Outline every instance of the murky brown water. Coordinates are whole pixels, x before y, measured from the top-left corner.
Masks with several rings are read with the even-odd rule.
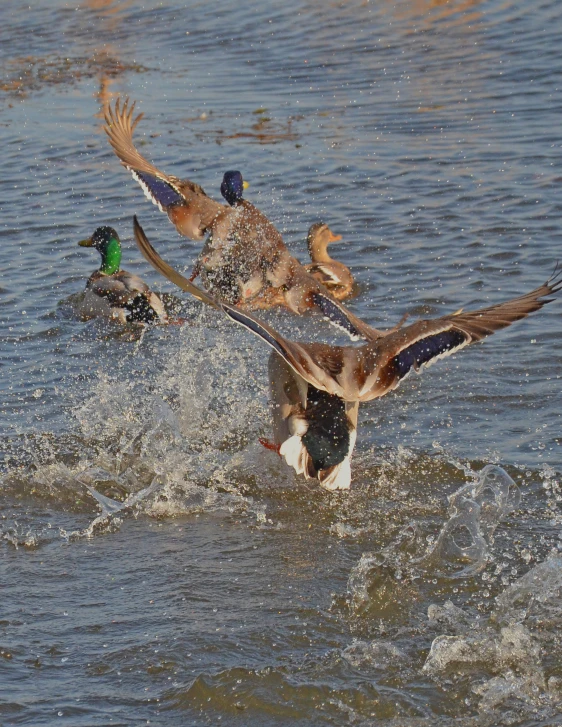
[[[0,375],[3,470],[1,497],[0,721],[6,725],[383,725],[429,727],[562,724],[560,484],[562,337],[560,300],[511,329],[408,380],[397,392],[362,409],[352,491],[334,496],[298,479],[256,440],[269,434],[265,347],[191,300],[178,300],[186,326],[135,332],[77,319],[73,303],[98,261],[75,244],[100,224],[114,225],[124,239],[124,266],[170,292],[141,258],[130,237],[133,212],[167,259],[188,270],[200,246],[179,236],[117,163],[102,132],[101,105],[119,93],[137,99],[145,117],[138,130],[143,152],[169,173],[192,177],[217,197],[223,170],[240,168],[251,185],[248,195],[278,224],[292,250],[303,260],[307,226],[321,218],[346,240],[334,253],[352,267],[361,288],[352,308],[375,326],[395,323],[404,313],[432,315],[504,299],[541,284],[560,257],[560,91],[562,11],[555,1],[527,7],[508,2],[296,2],[256,4],[107,1],[17,3],[6,0],[0,6],[0,132],[2,136],[0,326]],[[270,313],[270,321],[295,337],[327,339],[333,333],[316,319]],[[502,466],[515,485],[498,472],[495,484],[448,499],[490,463]],[[90,488],[108,508],[129,505],[95,521],[101,509]]]

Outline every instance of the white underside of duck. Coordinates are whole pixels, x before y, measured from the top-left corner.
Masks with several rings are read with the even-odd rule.
[[[355,445],[357,433],[355,429],[350,434],[349,452],[340,463],[325,470],[320,470],[316,473],[316,477],[323,488],[332,491],[349,489],[351,482],[351,457]],[[294,469],[296,474],[304,475],[306,480],[315,479],[309,473],[309,464],[310,456],[300,436],[296,433],[280,445],[279,453],[285,460],[286,464]]]

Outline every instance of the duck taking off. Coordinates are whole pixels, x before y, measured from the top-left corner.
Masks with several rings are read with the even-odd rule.
[[[309,229],[307,237],[307,245],[312,263],[305,265],[307,271],[328,289],[332,296],[338,300],[344,300],[352,295],[354,284],[354,280],[350,269],[343,263],[332,259],[327,251],[328,244],[342,240],[342,236],[334,234],[327,224],[319,222],[312,225]]]
[[[122,106],[118,98],[114,107],[107,107],[105,130],[116,155],[139,183],[148,198],[162,211],[166,212],[180,234],[195,240],[207,239],[194,269],[193,278],[200,272],[205,286],[219,299],[251,309],[284,305],[299,315],[314,306],[312,293],[327,291],[289,252],[279,232],[261,211],[243,198],[243,182],[240,172],[227,172],[221,190],[229,205],[222,204],[210,198],[199,184],[163,173],[143,157],[133,144],[133,133],[143,114],[133,117],[135,104],[126,101]]]
[[[94,247],[101,254],[101,265],[88,279],[80,312],[85,317],[104,316],[123,323],[139,323],[168,322],[168,317],[161,300],[139,276],[120,269],[121,259],[121,244],[117,232],[110,226],[101,226],[96,229],[91,237],[77,243],[83,247]]]
[[[248,329],[271,347],[277,357],[270,369],[274,406],[279,409],[273,420],[278,451],[288,464],[308,478],[317,478],[325,489],[348,489],[351,481],[350,461],[356,440],[358,404],[380,398],[393,390],[413,371],[419,373],[427,366],[520,320],[552,300],[548,297],[562,289],[562,271],[556,271],[548,281],[531,292],[508,301],[471,312],[458,312],[435,319],[423,320],[382,333],[364,324],[359,331],[344,308],[323,294],[317,294],[317,304],[327,316],[364,339],[362,346],[336,346],[319,343],[300,343],[286,339],[254,316],[230,305],[218,303],[164,262],[152,247],[135,217],[135,238],[143,255],[157,270],[181,288],[206,303],[224,311],[228,317]]]

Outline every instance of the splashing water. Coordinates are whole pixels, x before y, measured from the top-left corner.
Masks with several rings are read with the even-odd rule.
[[[449,496],[448,519],[442,526],[437,538],[431,537],[422,521],[413,521],[402,527],[394,539],[377,553],[364,553],[349,575],[347,585],[347,602],[352,622],[356,623],[369,618],[395,623],[404,621],[421,597],[420,587],[428,588],[439,579],[448,581],[471,577],[484,569],[490,557],[490,549],[494,542],[494,533],[500,521],[520,503],[520,492],[511,477],[501,468],[495,465],[488,465],[482,469],[476,482],[468,483]]]
[[[479,572],[485,567],[495,531],[500,521],[510,512],[517,508],[521,498],[519,489],[509,475],[499,466],[488,465],[481,472],[477,483],[469,483],[449,497],[448,520],[444,525],[431,552],[425,557],[426,563],[439,564],[449,569],[449,577],[461,578]],[[450,572],[460,563],[469,563],[466,567]]]
[[[497,599],[497,606],[486,619],[475,622],[470,614],[448,602],[444,607],[429,606],[428,618],[435,623],[446,623],[456,634],[438,636],[433,641],[422,671],[437,680],[454,678],[484,671],[489,678],[472,685],[472,692],[481,698],[477,707],[482,714],[499,707],[504,708],[524,704],[532,708],[539,706],[557,711],[560,700],[560,682],[557,676],[548,676],[554,652],[560,647],[559,627],[562,622],[562,610],[560,606],[562,591],[562,555],[553,552],[544,562],[536,566],[506,589]]]
[[[72,540],[85,537],[90,539],[96,532],[109,529],[111,524],[119,525],[121,521],[117,514],[133,508],[139,503],[162,488],[162,479],[155,476],[150,485],[133,494],[128,495],[124,501],[120,502],[104,495],[95,489],[89,482],[109,474],[96,468],[86,471],[76,478],[76,481],[82,483],[101,507],[101,513],[84,529],[67,532],[61,528],[60,535],[67,540]]]

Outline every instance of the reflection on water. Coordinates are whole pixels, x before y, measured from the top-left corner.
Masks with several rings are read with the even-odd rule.
[[[96,44],[92,52],[93,57],[107,60],[99,75],[99,89],[97,96],[100,106],[100,112],[96,115],[103,119],[104,110],[115,95],[110,89],[117,79],[123,77],[125,70],[130,71],[134,69],[124,67],[116,60],[119,56],[118,45],[112,44],[109,39],[115,36],[120,29],[119,26],[126,22],[125,11],[134,5],[134,0],[83,0],[82,7],[94,11],[99,21],[93,34],[93,39]],[[110,73],[107,69],[109,59],[112,59],[114,67]],[[119,69],[116,73],[116,65],[119,65]],[[141,71],[140,66],[136,71]]]
[[[110,89],[115,82],[132,73],[143,73],[148,70],[143,65],[123,59],[119,44],[110,40],[122,34],[122,27],[126,20],[126,11],[134,5],[134,0],[84,0],[75,12],[80,13],[80,21],[71,25],[73,53],[65,55],[50,54],[42,56],[11,54],[6,63],[6,74],[0,86],[0,90],[16,98],[24,98],[31,93],[42,91],[49,87],[58,86],[65,88],[91,78],[97,79],[99,86],[96,96],[102,109],[98,115],[103,118],[103,108],[114,96]],[[91,11],[91,17],[85,16],[85,11]]]
[[[395,15],[400,22],[415,20],[421,22],[422,28],[446,20],[449,26],[458,24],[469,28],[472,23],[481,19],[482,14],[479,8],[483,0],[407,0],[394,6]]]
[[[2,724],[194,724],[345,724],[426,727],[557,724],[561,707],[560,581],[561,503],[560,302],[479,346],[441,363],[362,411],[351,492],[331,495],[298,479],[257,441],[270,435],[266,350],[194,301],[174,299],[183,327],[149,329],[142,335],[98,321],[82,322],[74,308],[93,266],[75,244],[101,223],[117,227],[128,266],[158,289],[166,284],[149,271],[131,239],[131,216],[136,213],[166,259],[189,270],[201,246],[180,238],[122,170],[100,128],[100,111],[114,94],[129,95],[146,115],[138,136],[142,152],[163,168],[217,191],[225,168],[241,168],[252,184],[247,194],[281,229],[293,253],[305,260],[305,232],[320,218],[345,235],[345,257],[359,283],[352,309],[376,326],[394,325],[404,313],[430,316],[508,298],[544,281],[559,256],[559,6],[552,2],[529,9],[499,2],[295,3],[257,5],[119,1],[36,2],[32,13],[10,0],[1,9],[4,34],[0,117],[3,145],[0,310],[2,462],[0,666],[5,695],[0,710]],[[274,327],[301,339],[326,340],[331,331],[321,320],[272,312]]]
[[[122,64],[111,49],[105,48],[100,51],[93,50],[92,54],[84,57],[77,56],[72,58],[56,56],[39,57],[29,56],[11,59],[7,65],[7,79],[0,84],[0,90],[19,98],[24,98],[31,93],[42,91],[49,87],[62,86],[65,90],[68,86],[90,78],[98,78],[100,86],[99,98],[103,100],[110,84],[126,72],[135,72],[142,73],[147,69],[135,64]]]

